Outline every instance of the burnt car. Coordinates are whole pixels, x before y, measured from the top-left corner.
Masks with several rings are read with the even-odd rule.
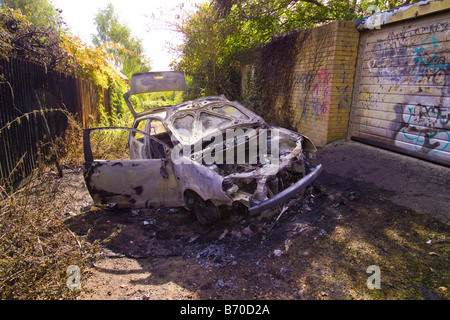
[[[262,118],[236,101],[230,101],[223,96],[209,96],[171,106],[154,108],[141,112],[136,111],[130,100],[131,95],[159,91],[188,91],[182,72],[150,72],[132,75],[130,90],[123,96],[135,120],[131,128],[93,128],[84,130],[84,147],[85,159],[84,176],[87,187],[95,203],[113,203],[119,207],[133,208],[183,207],[195,213],[200,223],[210,225],[218,222],[224,209],[257,214],[299,194],[321,173],[322,166],[311,167],[307,158],[317,150],[310,139],[298,133],[280,127],[268,125]],[[95,160],[92,153],[90,135],[93,130],[125,130],[129,131],[128,144],[130,160]]]

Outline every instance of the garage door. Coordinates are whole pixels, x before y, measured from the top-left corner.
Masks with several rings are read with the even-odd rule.
[[[450,91],[449,87],[450,35],[450,10],[411,20],[397,22],[383,26],[379,29],[365,30],[361,32],[350,127],[349,131],[353,139],[377,145],[450,166]]]

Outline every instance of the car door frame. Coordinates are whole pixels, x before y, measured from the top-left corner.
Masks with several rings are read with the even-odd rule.
[[[137,129],[125,127],[102,127],[100,128],[89,128],[83,130],[83,144],[85,161],[84,170],[84,178],[88,189],[95,203],[115,203],[119,207],[133,208],[166,207],[185,207],[184,201],[179,189],[177,181],[174,173],[173,164],[170,158],[171,148],[162,141],[144,132]],[[99,160],[94,159],[91,147],[90,133],[97,130],[124,130],[132,132],[138,132],[150,140],[160,143],[164,147],[166,158],[154,159]]]

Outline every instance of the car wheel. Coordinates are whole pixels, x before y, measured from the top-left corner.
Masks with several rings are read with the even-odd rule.
[[[200,224],[204,225],[208,225],[210,226],[215,224],[219,222],[221,218],[220,212],[218,208],[210,201],[203,201],[200,197],[196,197],[193,199],[192,210]]]

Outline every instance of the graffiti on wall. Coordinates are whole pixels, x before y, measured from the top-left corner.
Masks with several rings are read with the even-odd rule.
[[[309,86],[313,83],[316,74],[317,73],[312,70],[306,70],[308,71],[296,72],[293,79],[293,87],[298,87],[305,91],[307,90]]]
[[[427,76],[432,84],[439,73],[448,68],[448,64],[446,60],[445,54],[439,53],[439,40],[445,41],[445,34],[450,30],[449,23],[447,22],[412,28],[409,26],[404,26],[401,31],[391,32],[385,37],[377,40],[372,49],[372,57],[367,63],[368,70],[371,74],[389,82],[398,85],[411,82],[410,74],[416,77]],[[417,80],[413,77],[412,82]],[[438,39],[440,34],[442,39]]]
[[[337,93],[338,97],[338,109],[345,109],[350,107],[350,90],[349,85],[346,85],[346,86],[339,87],[341,86],[336,86]]]
[[[438,105],[433,104],[437,96],[422,96],[419,103],[411,104],[408,101],[409,97],[405,97],[402,115],[402,120],[395,138],[395,145],[401,148],[416,152],[437,158],[450,158],[450,109],[442,103]],[[444,102],[448,100],[446,93],[448,91],[447,80],[447,73],[448,65],[446,55],[440,52],[436,34],[430,34],[421,41],[418,46],[413,47],[412,52],[414,67],[410,75],[410,84],[417,85],[422,85],[426,84],[434,87],[441,88],[440,100]]]
[[[416,78],[420,78],[424,76],[432,77],[432,82],[436,83],[437,77],[439,75],[445,75],[447,67],[446,59],[445,55],[435,53],[435,51],[438,47],[437,41],[435,36],[431,35],[426,37],[419,47],[413,50],[415,67],[414,72],[416,74]]]
[[[329,114],[331,105],[332,92],[332,88],[334,88],[335,101],[336,101],[338,110],[349,109],[351,102],[351,87],[347,83],[345,79],[345,72],[343,72],[342,79],[342,85],[332,86],[332,82],[333,75],[325,69],[318,70],[320,71],[309,70],[295,73],[293,79],[293,86],[300,90],[299,100],[299,105],[301,109],[300,116],[300,120],[308,121],[308,116],[314,116],[316,120],[322,119],[324,115]]]
[[[376,106],[380,101],[370,101],[381,94],[391,97],[395,95],[402,95],[402,102],[395,105],[394,110],[397,116],[390,124],[394,132],[393,143],[400,148],[435,158],[450,159],[450,135],[449,78],[450,70],[448,48],[448,40],[449,22],[444,22],[420,26],[406,25],[399,31],[391,32],[385,37],[376,40],[372,48],[371,56],[367,63],[367,70],[371,77],[377,77],[375,83],[382,85],[378,92],[366,93],[367,101],[362,101],[362,108],[366,104],[372,107]]]
[[[329,113],[331,93],[332,74],[323,69],[319,71],[309,70],[295,73],[293,80],[293,86],[301,90],[299,105],[302,110],[300,114],[300,119],[306,121],[309,115],[313,115],[317,117],[316,120],[321,118],[321,116]],[[342,107],[351,98],[342,96],[340,99],[341,103]],[[348,94],[348,88],[343,90],[342,94]],[[314,112],[309,112],[308,110],[312,110]]]
[[[313,86],[313,95],[311,101],[309,101],[309,104],[312,108],[319,115],[327,114],[329,110],[330,103],[331,89],[331,82],[332,74],[327,72],[323,69],[324,70],[319,71],[317,75],[317,79]]]
[[[398,147],[441,158],[447,158],[450,152],[450,107],[444,107],[443,105],[433,106],[427,106],[419,103],[414,105],[404,105],[402,113],[402,123],[396,132],[395,143]],[[402,105],[397,105],[397,108],[402,108]]]

